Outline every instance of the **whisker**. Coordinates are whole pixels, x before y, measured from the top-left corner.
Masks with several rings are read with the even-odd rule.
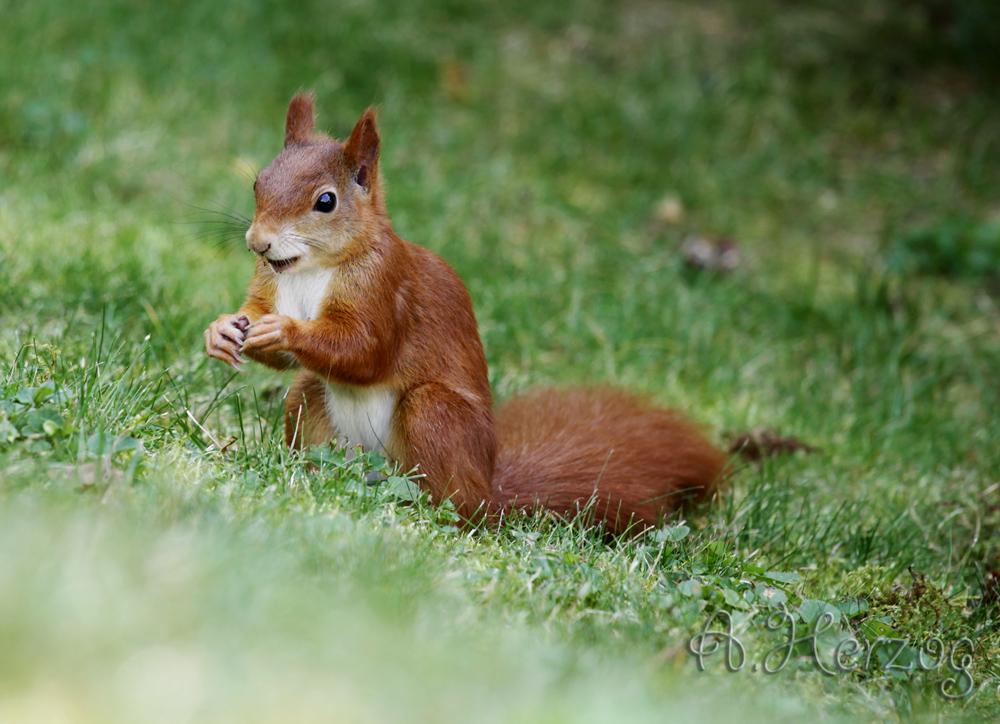
[[[221,230],[206,230],[208,231],[197,232],[190,234],[190,238],[201,240],[233,240],[234,242],[245,241],[245,236],[240,234]]]
[[[196,222],[176,222],[176,225],[195,228],[189,229],[192,234],[212,234],[225,235],[244,236],[248,227],[234,224],[215,224]]]
[[[192,229],[188,235],[194,238],[224,238],[245,239],[245,233],[242,229],[219,228],[200,228],[198,229]]]
[[[253,184],[256,182],[256,178],[260,172],[260,167],[242,155],[238,157],[242,164],[232,164],[232,166],[238,170]],[[253,176],[247,170],[248,168],[253,170]]]
[[[213,202],[227,211],[221,211],[202,207],[191,204],[184,204],[184,205],[203,213],[225,217],[237,223],[245,225],[247,228],[253,221],[238,212],[217,202]]]
[[[241,246],[244,241],[243,237],[235,236],[197,235],[189,238],[200,243],[209,243],[218,248],[226,249]]]
[[[229,212],[228,214],[224,213],[223,214],[231,218],[235,218],[248,224],[252,223],[252,219],[248,218],[238,211],[219,202],[213,200],[212,203]],[[222,213],[221,211],[216,213]]]
[[[245,229],[249,227],[245,224],[225,220],[207,219],[199,219],[201,220],[181,221],[177,221],[176,224],[191,226],[198,226],[209,225],[219,227],[219,226],[237,229]]]
[[[324,244],[319,240],[297,234],[292,233],[288,233],[288,236],[293,239],[300,241],[308,246],[315,248],[321,248]]]
[[[195,212],[186,215],[185,219],[176,221],[180,225],[197,228],[188,237],[202,243],[209,242],[221,252],[244,242],[246,233],[251,223],[250,219],[218,202],[213,201],[209,202],[227,210],[221,211],[192,204],[179,202]]]
[[[200,244],[210,244],[215,250],[213,258],[218,259],[225,253],[244,246],[246,233],[252,223],[251,219],[238,211],[214,200],[209,200],[209,204],[224,210],[191,204],[174,197],[175,202],[194,211],[184,214],[184,218],[173,223],[188,227],[189,231],[184,236]]]
[[[189,228],[189,233],[184,235],[200,242],[208,241],[217,245],[226,246],[238,244],[244,242],[248,225],[241,223],[225,220],[210,220],[182,221],[176,221],[175,223]]]

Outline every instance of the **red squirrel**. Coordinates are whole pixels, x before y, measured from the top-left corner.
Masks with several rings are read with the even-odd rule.
[[[372,107],[365,111],[345,143],[315,131],[313,94],[296,94],[288,108],[283,151],[254,181],[255,212],[245,240],[258,259],[245,302],[237,313],[220,315],[205,332],[207,353],[241,370],[246,356],[273,369],[300,369],[288,393],[285,418],[286,442],[295,449],[334,441],[379,450],[406,470],[418,469],[420,483],[437,503],[449,498],[466,521],[540,505],[566,517],[586,509],[613,534],[652,526],[686,499],[704,500],[717,484],[727,459],[695,426],[675,411],[654,408],[625,392],[606,388],[542,390],[510,400],[494,412],[485,356],[468,292],[454,270],[436,254],[397,236],[387,215],[379,171],[380,139]]]

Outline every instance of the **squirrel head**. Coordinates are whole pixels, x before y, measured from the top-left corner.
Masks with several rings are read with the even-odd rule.
[[[271,164],[258,174],[254,187],[256,205],[253,221],[246,235],[248,246],[277,273],[291,273],[336,265],[364,250],[388,224],[378,170],[380,142],[375,120],[376,110],[368,107],[347,140],[341,143],[323,134],[315,133],[314,95],[299,93],[292,99],[287,112],[284,148]]]

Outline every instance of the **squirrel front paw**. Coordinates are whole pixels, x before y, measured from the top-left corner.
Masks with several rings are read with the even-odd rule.
[[[245,314],[222,314],[214,321],[205,332],[206,349],[209,356],[226,362],[239,371],[243,371],[241,365],[247,363],[242,354],[247,335],[251,322]]]
[[[289,351],[289,336],[296,321],[284,315],[267,314],[249,325],[244,342],[245,349],[263,353]]]

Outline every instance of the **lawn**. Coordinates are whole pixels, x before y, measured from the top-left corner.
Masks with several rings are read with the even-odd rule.
[[[1000,19],[989,3],[827,2],[373,2],[0,2],[0,683],[0,722],[579,721],[996,721],[1000,716],[1000,69],[991,39]],[[508,520],[497,529],[460,529],[380,457],[316,449],[309,462],[283,448],[279,414],[290,377],[258,367],[243,375],[205,356],[201,332],[218,314],[237,310],[254,265],[235,217],[253,214],[252,177],[280,150],[287,101],[300,87],[316,90],[320,127],[343,139],[367,105],[380,104],[382,175],[396,232],[443,255],[465,281],[474,304],[498,400],[536,385],[615,384],[688,412],[723,447],[737,433],[768,430],[814,448],[751,462],[737,455],[717,500],[638,537],[613,540],[583,525],[539,515]],[[728,273],[694,269],[683,260],[686,239],[732,239],[741,263]]]

